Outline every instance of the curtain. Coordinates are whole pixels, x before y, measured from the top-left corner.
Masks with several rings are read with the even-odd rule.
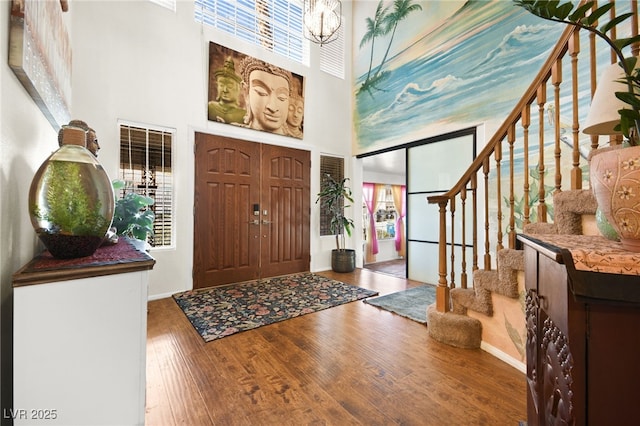
[[[377,235],[376,226],[376,216],[377,208],[380,197],[380,193],[385,191],[386,185],[375,183],[374,186],[373,195],[372,193],[373,204],[372,208],[373,212],[372,224],[373,228],[372,245],[372,254],[376,255],[379,251]],[[374,255],[374,261],[376,260]]]
[[[363,195],[365,203],[369,216],[369,223],[368,236],[366,244],[365,257],[365,263],[370,263],[375,261],[378,250],[378,244],[375,226],[375,214],[374,210],[377,204],[377,196],[376,185],[373,183],[363,183]]]
[[[406,245],[404,227],[404,218],[406,214],[406,185],[392,185],[391,188],[394,202],[397,214],[395,229],[395,247],[399,256],[405,257],[406,251]]]

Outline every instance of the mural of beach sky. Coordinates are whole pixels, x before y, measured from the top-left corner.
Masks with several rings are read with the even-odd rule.
[[[397,0],[354,2],[354,67],[355,126],[354,151],[359,154],[411,142],[447,132],[476,125],[490,119],[502,122],[514,107],[546,59],[565,26],[547,22],[517,7],[509,0],[427,1]],[[381,27],[382,17],[397,12],[398,6],[403,9],[387,33],[375,35]]]

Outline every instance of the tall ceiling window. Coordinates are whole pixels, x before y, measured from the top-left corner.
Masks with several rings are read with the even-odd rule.
[[[320,69],[325,72],[339,78],[344,79],[345,74],[344,59],[344,23],[338,30],[338,36],[334,41],[320,47]]]
[[[245,41],[262,47],[305,65],[309,65],[309,53],[308,42],[303,38],[302,2],[285,0],[195,0],[195,20],[235,36]]]

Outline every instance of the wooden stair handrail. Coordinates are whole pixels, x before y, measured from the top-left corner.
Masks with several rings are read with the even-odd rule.
[[[553,232],[557,229],[554,221],[553,196],[563,191],[563,162],[571,161],[569,188],[581,191],[583,176],[581,160],[587,158],[581,147],[579,115],[580,84],[588,85],[593,96],[597,83],[596,77],[597,65],[596,38],[592,31],[584,35],[577,26],[568,24],[523,95],[454,185],[444,194],[426,196],[427,202],[438,206],[438,276],[436,294],[436,312],[447,313],[452,309],[456,313],[466,312],[467,276],[475,276],[477,270],[491,271],[497,264],[497,255],[503,248],[516,249],[516,232]],[[581,52],[580,46],[581,34],[588,38],[588,48],[583,50],[587,58],[588,76],[582,78],[579,72],[578,56]],[[631,32],[633,36],[638,35],[638,0],[629,0],[633,13]],[[465,228],[467,199],[472,210],[469,230]],[[547,145],[545,126],[548,119],[554,129]],[[522,149],[522,163],[514,167],[514,153]],[[516,191],[513,177],[522,173],[522,186]],[[591,135],[591,149],[596,149],[600,145],[598,136]],[[567,80],[563,76],[563,64],[569,62],[570,74]],[[566,106],[561,104],[565,86],[568,92]],[[570,118],[561,117],[560,108],[570,112]],[[555,173],[546,185],[544,174]],[[640,45],[632,45],[632,52],[637,55]],[[614,144],[619,138],[609,136],[607,141]],[[531,114],[535,107],[537,112],[536,124]],[[537,161],[537,165],[530,167],[529,157]],[[609,13],[612,20],[616,15],[614,6]],[[478,226],[478,217],[483,217],[483,227]],[[572,148],[563,154],[563,144]],[[490,198],[489,194],[495,195],[496,205]],[[470,269],[467,264],[467,255],[471,258]],[[466,243],[467,231],[472,243]],[[581,0],[580,5],[586,4],[587,0]],[[615,40],[616,34],[612,30],[611,35]]]
[[[510,127],[520,119],[523,109],[535,99],[538,93],[538,89],[542,82],[550,78],[554,64],[565,55],[568,49],[569,40],[579,29],[573,26],[568,26],[561,35],[558,42],[531,84],[515,107],[485,146],[476,157],[470,166],[458,181],[450,190],[443,194],[427,197],[429,204],[439,204],[447,201],[457,194],[461,192],[473,175],[482,167],[484,163],[493,153],[497,145],[506,137]]]

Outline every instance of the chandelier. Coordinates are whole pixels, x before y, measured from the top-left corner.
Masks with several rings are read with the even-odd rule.
[[[306,38],[321,45],[334,41],[338,36],[338,30],[341,24],[341,2],[338,0],[304,0],[304,9],[303,22],[305,30],[304,34]]]

